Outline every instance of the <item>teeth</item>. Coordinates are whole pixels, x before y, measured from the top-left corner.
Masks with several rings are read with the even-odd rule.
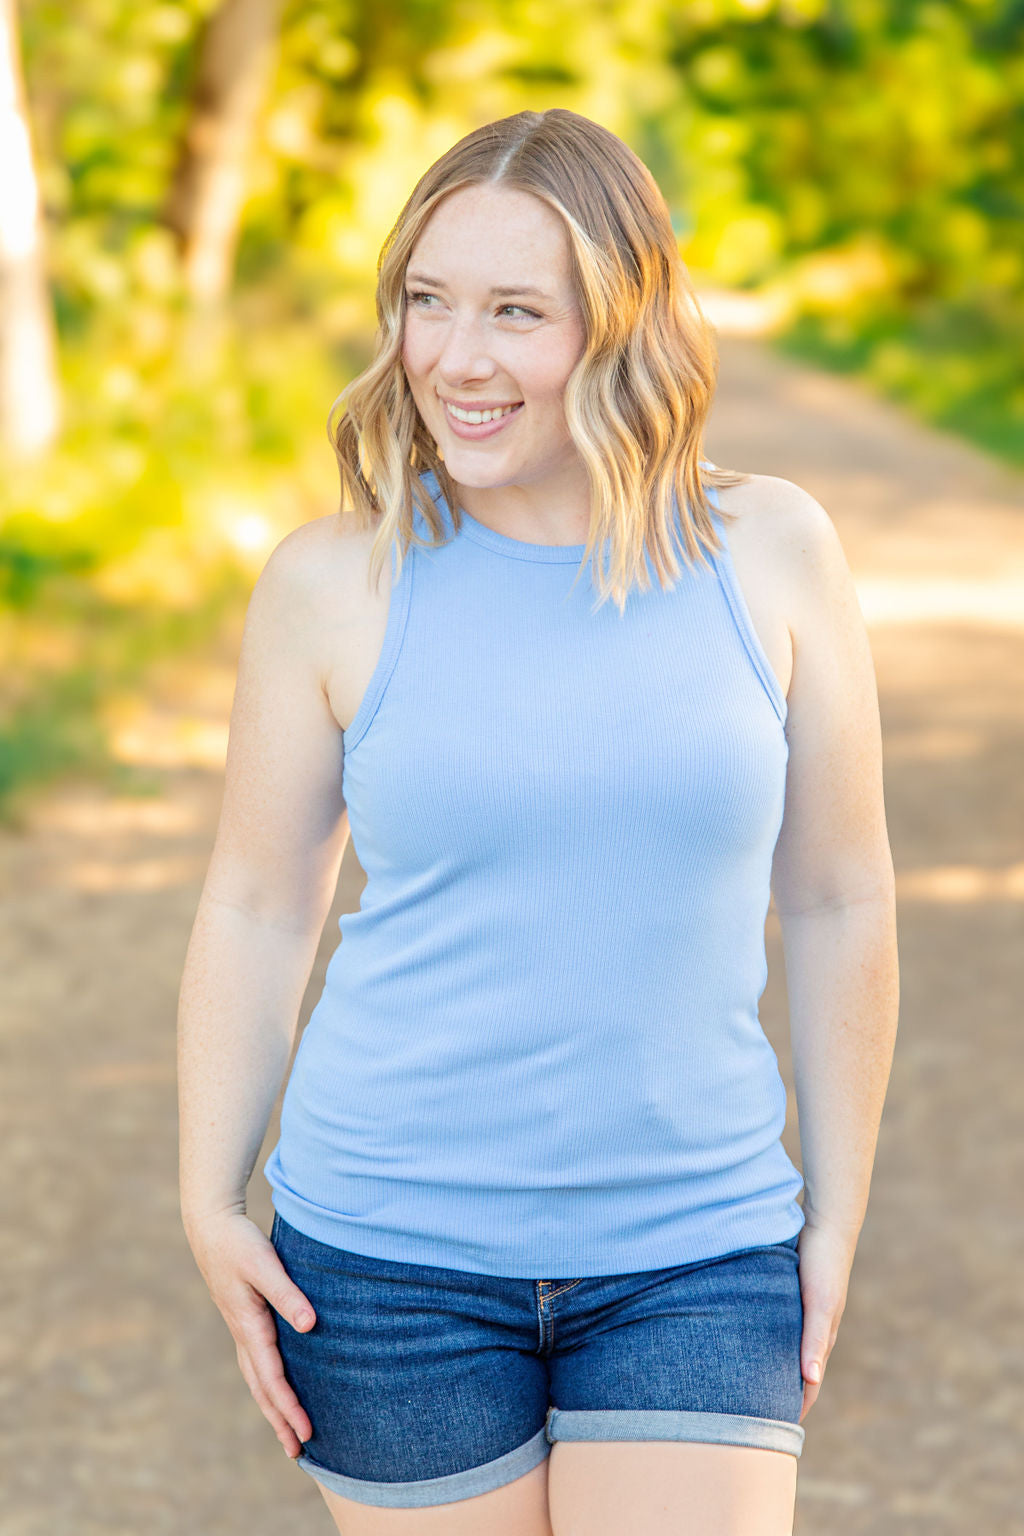
[[[456,419],[469,424],[481,424],[509,414],[519,406],[520,401],[509,406],[492,410],[478,411],[467,411],[457,407],[448,402],[444,402],[446,408]]]

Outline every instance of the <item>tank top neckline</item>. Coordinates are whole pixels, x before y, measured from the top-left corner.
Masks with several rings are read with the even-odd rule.
[[[464,508],[460,508],[462,531],[474,541],[511,558],[534,561],[579,562],[586,549],[586,544],[570,545],[556,545],[540,544],[514,539],[495,530],[477,520]]]
[[[586,551],[587,544],[559,545],[540,544],[516,539],[499,532],[482,523],[470,514],[464,507],[460,507],[461,531],[473,541],[509,558],[541,562],[580,563]],[[423,476],[433,500],[440,505],[451,527],[451,514],[434,472],[428,469]],[[604,553],[608,552],[611,540],[604,540]],[[714,521],[718,522],[717,515],[713,512]]]

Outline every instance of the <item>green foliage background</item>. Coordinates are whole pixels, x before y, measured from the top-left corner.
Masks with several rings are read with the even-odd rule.
[[[784,319],[775,346],[858,375],[931,420],[1024,465],[1024,0],[509,0],[500,6],[472,0],[293,0],[284,7],[278,58],[254,153],[233,291],[216,353],[201,364],[193,353],[174,240],[160,213],[187,119],[198,33],[212,1],[19,0],[23,56],[45,213],[65,409],[63,436],[42,463],[5,471],[0,524],[0,642],[6,662],[0,697],[0,801],[75,764],[125,773],[110,757],[104,708],[140,685],[154,656],[209,641],[225,613],[236,612],[273,541],[298,522],[334,509],[337,471],[324,431],[329,405],[367,358],[374,328],[373,283],[378,250],[416,178],[449,145],[477,124],[526,108],[572,107],[620,133],[650,165],[671,205],[683,255],[697,279],[755,291]]]

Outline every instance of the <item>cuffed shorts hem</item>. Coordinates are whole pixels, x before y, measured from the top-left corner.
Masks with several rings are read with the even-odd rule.
[[[545,1432],[544,1427],[528,1441],[503,1456],[462,1472],[425,1480],[386,1483],[355,1479],[324,1468],[308,1456],[300,1456],[296,1464],[329,1490],[360,1503],[380,1507],[419,1507],[448,1504],[487,1492],[514,1481],[528,1473],[551,1453]]]
[[[790,1421],[721,1413],[674,1410],[621,1409],[611,1410],[562,1410],[551,1408],[547,1417],[545,1433],[549,1441],[685,1441],[736,1445],[780,1451],[800,1457],[805,1437],[804,1427]]]
[[[332,1471],[303,1454],[296,1464],[330,1491],[366,1505],[381,1507],[422,1507],[447,1504],[488,1492],[526,1475],[550,1454],[550,1445],[558,1441],[678,1441],[735,1445],[784,1452],[799,1458],[805,1438],[804,1428],[791,1422],[751,1416],[669,1410],[562,1410],[551,1408],[544,1427],[528,1441],[503,1456],[466,1471],[432,1479],[386,1483],[357,1479]]]

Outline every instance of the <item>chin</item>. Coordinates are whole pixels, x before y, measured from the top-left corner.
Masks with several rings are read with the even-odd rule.
[[[458,445],[446,451],[439,447],[439,454],[452,476],[467,485],[482,488],[486,486],[506,483],[509,478],[507,470],[499,464],[496,455],[492,464],[481,462],[481,455],[460,453]]]
[[[454,465],[446,462],[446,467],[453,480],[458,484],[469,489],[496,489],[512,483],[512,479],[510,475],[493,472],[489,474],[481,471],[470,471],[463,473]]]

